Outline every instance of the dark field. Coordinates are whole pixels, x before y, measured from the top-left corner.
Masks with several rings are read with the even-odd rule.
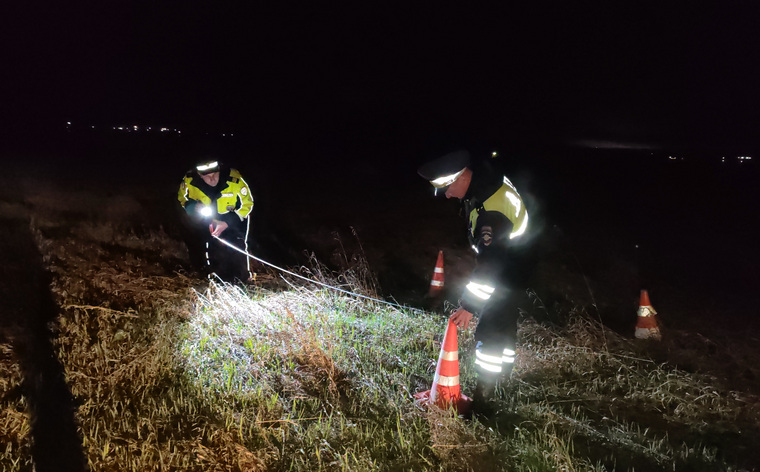
[[[532,280],[537,302],[525,310],[539,322],[560,323],[568,312],[579,309],[628,339],[632,338],[640,289],[648,290],[662,327],[663,342],[647,346],[653,359],[686,371],[711,375],[753,409],[760,390],[760,371],[757,366],[760,326],[757,320],[757,230],[752,222],[758,210],[756,162],[720,162],[717,156],[675,154],[686,159],[668,159],[668,153],[650,151],[575,149],[529,151],[501,149],[504,169],[529,202],[540,258]],[[446,299],[454,304],[474,260],[466,242],[465,223],[457,202],[434,197],[428,184],[414,174],[423,157],[411,152],[314,152],[307,158],[286,149],[281,153],[254,147],[229,146],[224,161],[241,170],[255,191],[254,254],[288,269],[307,264],[310,253],[338,272],[365,258],[383,296],[403,304],[442,311],[446,308],[425,298],[438,250],[445,251]],[[176,142],[96,143],[89,147],[69,142],[57,155],[53,149],[7,156],[12,165],[3,186],[3,212],[7,233],[3,245],[3,294],[8,303],[2,314],[3,342],[25,331],[30,350],[14,353],[26,361],[31,377],[40,372],[40,384],[24,393],[50,423],[41,431],[66,430],[57,444],[73,441],[73,414],[59,364],[41,362],[37,355],[49,358],[50,341],[36,336],[54,316],[45,287],[49,276],[42,269],[23,208],[51,206],[62,216],[47,236],[66,235],[65,228],[56,226],[66,219],[109,222],[96,237],[117,240],[117,231],[139,235],[159,227],[177,242],[183,239],[175,196],[180,177],[189,164]],[[193,272],[187,258],[174,256],[151,262],[151,275],[169,279]],[[749,465],[759,459],[740,444],[730,452]],[[59,455],[74,464],[82,459],[75,447],[71,455]],[[113,253],[115,268],[130,260]],[[53,403],[62,415],[43,413]],[[42,437],[37,446],[55,442],[55,437]],[[118,298],[107,302],[118,309]],[[657,418],[640,418],[643,425]],[[277,275],[260,267],[261,274]]]

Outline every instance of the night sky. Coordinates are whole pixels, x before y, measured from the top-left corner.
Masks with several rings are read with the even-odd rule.
[[[245,9],[228,7],[216,2],[102,2],[88,6],[4,6],[5,65],[0,77],[4,85],[5,131],[66,123],[108,125],[133,123],[176,126],[186,130],[239,132],[274,141],[329,139],[367,143],[408,143],[450,133],[535,142],[609,142],[629,145],[752,146],[760,120],[759,7],[746,6],[679,7],[658,2],[655,8],[629,2],[622,8],[603,1],[593,7],[570,2],[544,9],[505,1],[500,8],[446,7],[439,4],[368,7],[367,2],[339,5],[311,2],[296,4],[249,2]]]

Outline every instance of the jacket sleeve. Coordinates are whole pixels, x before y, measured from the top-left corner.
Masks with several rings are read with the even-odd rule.
[[[466,285],[460,302],[463,308],[475,314],[479,314],[487,304],[507,296],[508,288],[504,275],[508,269],[508,235],[511,228],[511,223],[503,214],[496,212],[485,212],[478,217],[474,239],[474,246],[477,254],[476,259],[476,265]]]
[[[187,210],[187,205],[190,201],[189,196],[189,190],[187,181],[183,178],[180,184],[178,194],[178,200],[181,206]]]
[[[476,260],[476,266],[471,275],[463,292],[460,303],[463,308],[474,314],[480,314],[488,303],[504,298],[508,295],[508,288],[503,279],[503,275],[506,269],[505,249],[497,245],[486,246],[481,243],[478,248],[478,254]]]
[[[241,221],[248,217],[252,212],[254,204],[254,201],[250,187],[247,183],[236,170],[233,174],[238,178],[235,190],[236,196],[239,203],[238,207],[234,213],[238,216]]]

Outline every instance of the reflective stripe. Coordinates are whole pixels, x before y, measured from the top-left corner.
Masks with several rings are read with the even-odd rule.
[[[434,273],[444,273],[444,269],[439,267],[435,267],[434,269]]]
[[[479,284],[474,282],[470,282],[466,287],[467,289],[477,297],[483,300],[488,300],[491,296],[491,295],[495,290],[495,288],[484,284]]]
[[[501,365],[502,361],[502,357],[500,356],[493,356],[486,354],[485,354],[478,350],[477,352],[476,350],[476,357],[484,362]]]
[[[515,209],[515,215],[519,215],[519,213],[522,207],[522,203],[519,197],[519,196],[514,193],[508,191],[506,194],[507,199],[508,199]]]
[[[197,171],[202,172],[209,171],[207,170],[213,169],[219,166],[218,162],[216,161],[215,161],[210,163],[202,165],[199,165],[196,167]]]
[[[505,176],[503,176],[503,183],[510,187],[510,188],[516,192],[517,192],[516,188],[509,179]]]
[[[430,285],[435,286],[442,286],[445,284],[441,281],[431,280],[431,281]]]
[[[524,234],[527,228],[528,220],[528,216],[527,212],[526,212],[519,228],[511,233],[510,235],[510,239],[512,239],[521,235]]]
[[[441,177],[431,181],[432,185],[436,188],[441,188],[450,185],[464,172],[465,168],[456,173]]]
[[[648,317],[656,315],[656,312],[652,306],[640,306],[637,315],[640,317]]]
[[[501,361],[506,363],[509,364],[514,364],[515,360],[515,356],[517,356],[517,353],[511,349],[507,348],[504,348],[504,352],[502,356],[501,357]]]
[[[446,351],[442,351],[439,357],[440,360],[454,361],[458,360],[458,351],[454,351],[450,352]]]
[[[438,379],[437,384],[440,386],[444,386],[448,387],[455,386],[459,385],[459,375],[451,377],[447,376],[440,376]]]
[[[484,369],[488,371],[496,373],[501,373],[502,369],[501,365],[495,365],[489,364],[478,359],[478,360],[475,361],[475,364],[480,366]]]

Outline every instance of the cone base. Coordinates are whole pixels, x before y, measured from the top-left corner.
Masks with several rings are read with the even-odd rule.
[[[471,407],[472,399],[463,394],[448,401],[439,399],[439,400],[433,403],[430,397],[431,390],[420,392],[413,395],[416,404],[426,408],[434,405],[443,409],[447,409],[452,406],[453,406],[459,415],[468,415],[471,411]]]
[[[659,328],[646,328],[636,327],[635,332],[635,339],[648,339],[661,340],[661,334]]]

